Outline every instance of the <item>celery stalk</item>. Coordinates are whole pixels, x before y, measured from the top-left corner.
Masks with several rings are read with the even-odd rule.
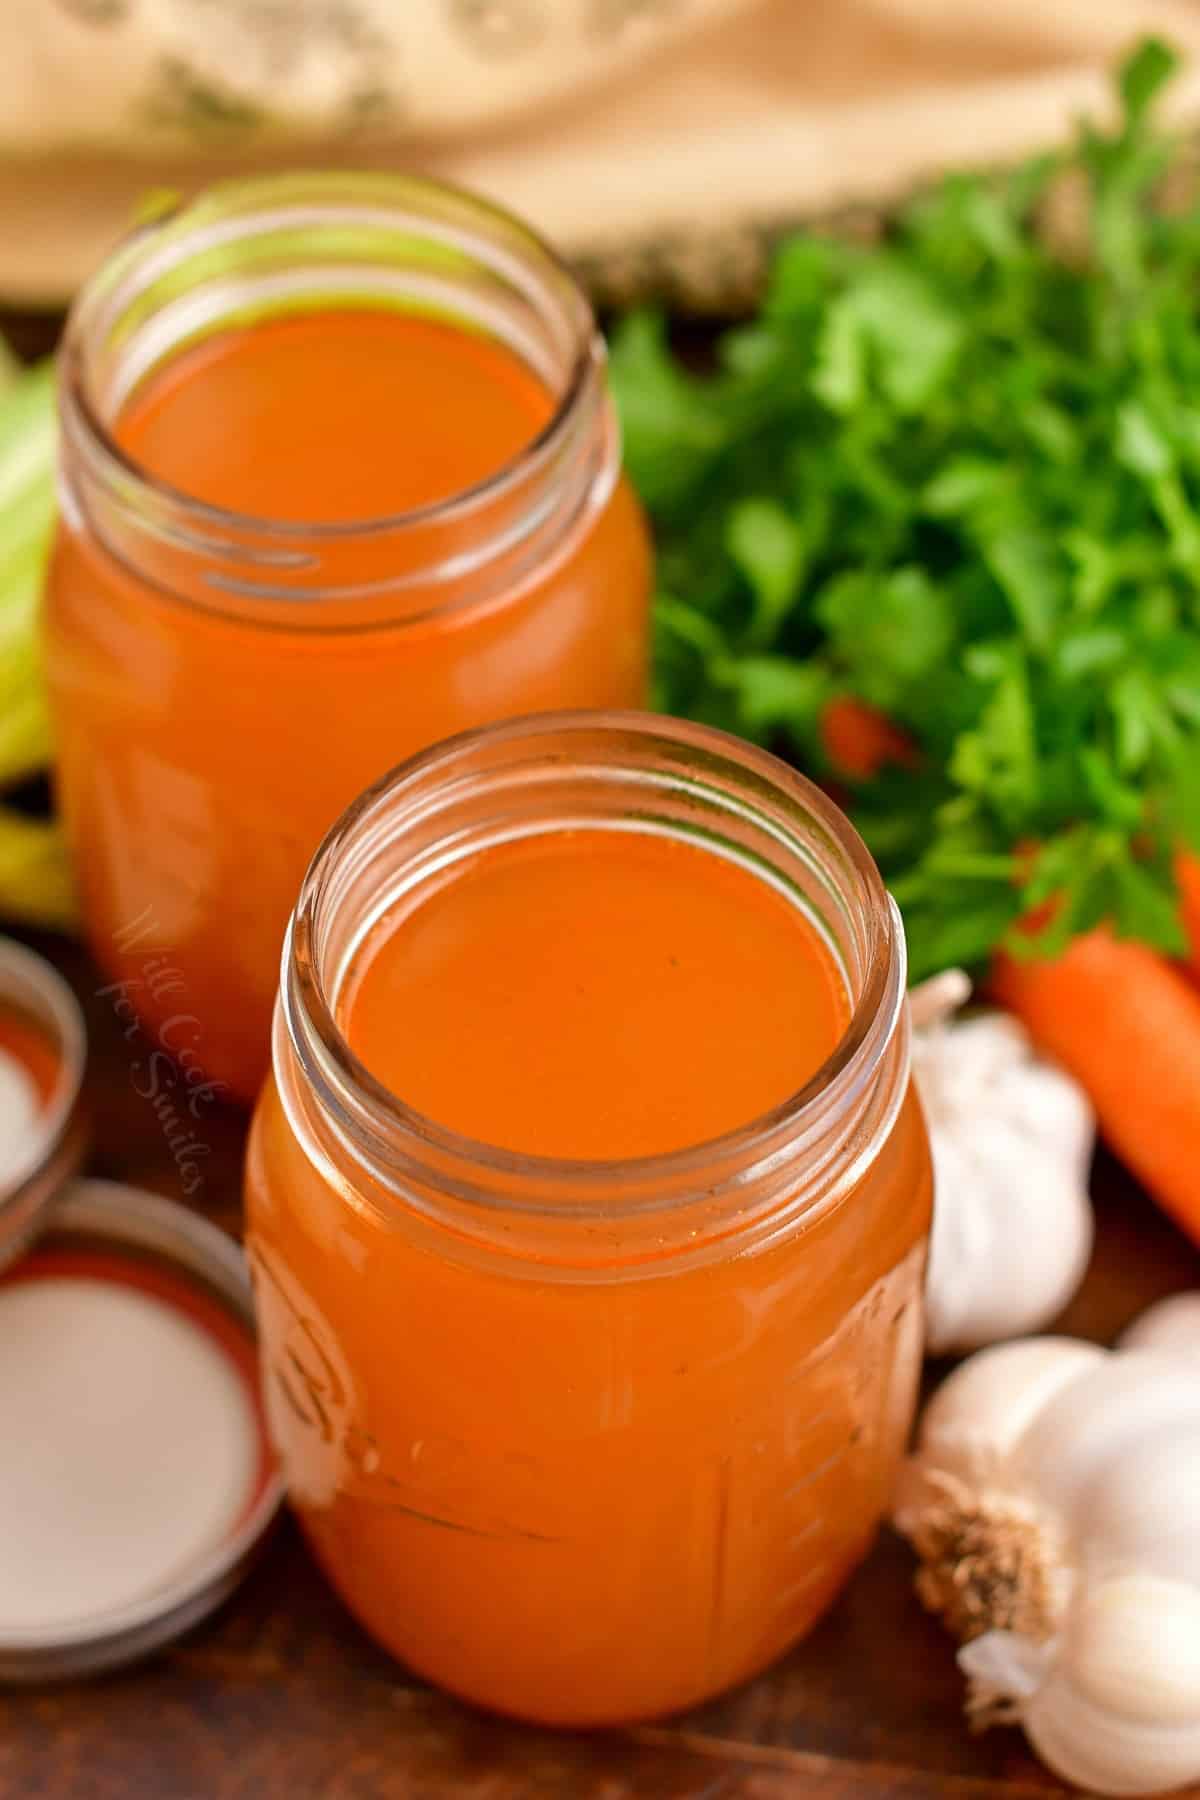
[[[34,775],[51,761],[51,740],[43,693],[37,630],[46,561],[54,522],[54,464],[56,437],[53,365],[48,361],[31,370],[21,369],[0,340],[0,790]],[[0,807],[0,914],[26,923],[65,926],[74,924],[75,906],[69,867],[58,826]]]
[[[51,755],[49,725],[43,696],[37,628],[52,512],[45,504],[45,492],[35,492],[20,507],[0,513],[0,787],[20,781],[47,765]],[[23,518],[27,527],[17,548],[17,518]]]
[[[0,914],[19,922],[68,929],[76,925],[76,900],[69,862],[57,823],[29,819],[8,809],[0,808]]]
[[[36,546],[43,557],[47,551],[55,516],[55,498],[52,480],[44,477],[29,488],[19,502],[0,511],[0,608],[9,585],[8,566],[11,560],[18,558]]]
[[[57,426],[54,404],[54,370],[51,362],[45,362],[0,385],[0,516],[27,500],[37,489],[52,485]]]

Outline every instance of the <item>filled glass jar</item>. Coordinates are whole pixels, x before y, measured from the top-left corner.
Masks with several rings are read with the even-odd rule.
[[[417,1672],[486,1707],[555,1725],[595,1725],[668,1714],[749,1677],[810,1628],[872,1543],[911,1424],[922,1352],[922,1282],[932,1188],[926,1132],[910,1083],[903,930],[868,853],[840,812],[807,781],[769,756],[718,732],[669,720],[576,714],[529,719],[470,734],[413,760],[366,793],[329,834],[307,873],[286,941],[270,1079],[252,1125],[247,1168],[248,1228],[271,1424],[303,1526],[325,1570],[365,1627]]]
[[[61,522],[49,577],[43,646],[57,741],[58,792],[78,871],[87,933],[97,959],[165,1049],[239,1099],[252,1100],[266,1068],[278,951],[291,905],[317,841],[356,793],[403,757],[472,725],[548,708],[638,706],[645,696],[649,557],[643,520],[619,469],[619,444],[595,321],[578,284],[543,244],[515,220],[468,196],[400,176],[337,175],[268,177],[217,189],[134,235],[83,290],[70,318],[61,358]]]

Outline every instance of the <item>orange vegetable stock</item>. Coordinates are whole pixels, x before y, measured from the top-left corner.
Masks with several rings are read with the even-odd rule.
[[[617,1160],[691,1147],[745,1124],[798,1091],[833,1051],[848,1021],[845,989],[811,925],[789,900],[735,864],[685,844],[644,834],[583,832],[546,834],[488,853],[407,914],[389,914],[361,952],[341,1002],[342,1029],[367,1068],[413,1108],[476,1140],[523,1153],[578,1159]]]
[[[49,581],[45,657],[57,732],[59,794],[75,853],[92,950],[153,1027],[187,1016],[187,1048],[241,1100],[252,1100],[266,1068],[270,1011],[284,926],[304,869],[323,832],[358,791],[413,751],[474,724],[547,708],[639,705],[644,695],[649,561],[643,523],[627,486],[619,482],[603,510],[511,588],[474,605],[469,578],[440,589],[436,608],[419,618],[377,603],[369,622],[345,626],[336,611],[293,596],[246,614],[156,582],[153,543],[135,568],[84,518],[61,530]],[[364,309],[291,315],[218,331],[181,350],[137,389],[114,423],[115,442],[145,476],[204,504],[284,529],[314,522],[351,526],[452,501],[522,459],[554,411],[548,388],[502,344],[451,323],[403,312]],[[365,533],[338,546],[340,578],[369,586],[412,572],[402,535]],[[439,533],[436,553],[445,560],[472,550],[478,523],[470,510]],[[177,978],[150,983],[144,969],[149,951],[166,954]]]
[[[910,1425],[922,1347],[920,1292],[931,1185],[923,1124],[910,1093],[859,1179],[831,1205],[751,1245],[736,1214],[707,1245],[696,1221],[562,1223],[564,1256],[581,1233],[593,1255],[585,1275],[563,1274],[553,1248],[493,1256],[380,1197],[352,1166],[296,1136],[308,1103],[291,1055],[276,1042],[280,1088],[267,1086],[252,1135],[246,1189],[270,1403],[299,1516],[329,1576],[374,1635],[420,1673],[484,1705],[548,1723],[596,1724],[657,1715],[694,1703],[763,1667],[814,1622],[871,1542]],[[695,844],[640,831],[574,828],[489,847],[413,891],[371,928],[348,966],[333,1008],[350,1048],[385,1089],[441,1126],[513,1154],[608,1160],[619,1199],[621,1159],[697,1147],[788,1102],[836,1049],[849,1019],[845,982],[805,913],[750,869]],[[520,1222],[500,1212],[488,1230],[502,1247]]]

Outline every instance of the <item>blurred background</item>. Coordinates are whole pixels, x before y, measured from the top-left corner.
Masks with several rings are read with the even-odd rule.
[[[0,302],[23,308],[59,307],[155,190],[188,191],[220,175],[269,167],[345,164],[416,167],[486,192],[538,225],[612,300],[662,290],[695,308],[725,310],[745,302],[761,279],[766,242],[797,221],[855,224],[951,163],[1004,163],[1062,136],[1077,115],[1106,105],[1105,69],[1140,31],[1159,31],[1185,53],[1200,43],[1200,6],[1186,0],[848,0],[376,0],[8,0],[0,30]],[[1200,115],[1200,73],[1184,73],[1171,90],[1175,119]]]

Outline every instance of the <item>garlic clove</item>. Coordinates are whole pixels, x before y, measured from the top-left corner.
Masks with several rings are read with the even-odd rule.
[[[1039,1062],[1033,1066],[1037,1075],[1031,1079],[1028,1066],[1001,1087],[999,1095],[1007,1100],[1015,1116],[1020,1118],[1023,1132],[1053,1153],[1059,1165],[1068,1169],[1084,1184],[1089,1173],[1096,1136],[1095,1114],[1085,1092],[1074,1079],[1052,1065]]]
[[[1046,1336],[997,1345],[977,1353],[944,1381],[925,1408],[920,1433],[922,1459],[968,1477],[986,1476],[1002,1465],[1032,1423],[1059,1396],[1107,1364],[1110,1355],[1099,1347],[1072,1339]]]
[[[926,1287],[926,1347],[932,1355],[978,1347],[1008,1333],[994,1330],[997,1313],[1003,1311],[1013,1287],[1002,1270],[995,1280],[992,1260],[997,1238],[1012,1246],[1014,1234],[1004,1231],[1007,1221],[996,1222],[994,1205],[979,1190],[975,1155],[953,1130],[934,1130],[930,1132],[935,1196],[931,1226]],[[971,1277],[971,1271],[984,1271],[984,1280]]]
[[[1193,1722],[1200,1731],[1200,1589],[1191,1583],[1138,1572],[1119,1576],[1088,1588],[1086,1601],[1077,1608],[1066,1637],[1064,1655],[1079,1694],[1114,1716],[1171,1726]]]
[[[1200,1773],[1200,1725],[1165,1728],[1159,1723],[1136,1723],[1117,1719],[1079,1697],[1067,1685],[1052,1681],[1028,1703],[1018,1716],[1031,1747],[1048,1769],[1091,1795],[1126,1797],[1157,1795],[1190,1785]]]
[[[1052,1771],[1098,1795],[1117,1796],[1151,1795],[1194,1781],[1200,1773],[1200,1592],[1191,1585],[1138,1574],[1124,1576],[1090,1590],[1056,1651],[1044,1680],[1032,1693],[1013,1694],[1010,1712],[1019,1718],[1034,1749]]]
[[[1148,1348],[1184,1352],[1200,1357],[1200,1290],[1170,1296],[1152,1305],[1129,1326],[1118,1341],[1118,1348]]]
[[[1093,1111],[1081,1088],[1070,1077],[1035,1057],[1023,1028],[1003,1014],[983,1013],[963,1022],[916,1034],[913,1071],[929,1125],[935,1177],[935,1194],[927,1286],[927,1347],[935,1353],[970,1350],[1047,1326],[1076,1291],[1090,1256],[1094,1226],[1086,1182],[1095,1132]]]
[[[927,1288],[927,1348],[933,1353],[968,1351],[1041,1328],[1058,1314],[1076,1292],[1090,1259],[1093,1241],[1093,1213],[1079,1167],[1066,1166],[1059,1154],[1026,1156],[1021,1167],[1014,1166],[1009,1126],[982,1122],[966,1151],[951,1133],[933,1134],[935,1190]],[[1085,1120],[1089,1154],[1091,1127]]]
[[[1200,1589],[1200,1419],[1184,1426],[1173,1420],[1139,1437],[1136,1452],[1107,1467],[1086,1502],[1089,1569],[1098,1576],[1129,1568],[1194,1584]]]
[[[1005,1015],[990,1012],[948,1027],[941,1027],[913,1036],[913,1067],[922,1099],[933,1120],[955,1118],[965,1113],[975,1121],[986,1109],[997,1083],[1014,1070],[1028,1070],[1032,1053],[1022,1028]]]
[[[1040,1406],[1028,1429],[1014,1445],[1008,1475],[1023,1490],[1038,1495],[1066,1525],[1083,1536],[1088,1533],[1090,1500],[1123,1459],[1136,1460],[1148,1433],[1200,1423],[1200,1385],[1193,1367],[1180,1357],[1159,1351],[1136,1349],[1115,1354],[1100,1352],[1100,1361]]]

